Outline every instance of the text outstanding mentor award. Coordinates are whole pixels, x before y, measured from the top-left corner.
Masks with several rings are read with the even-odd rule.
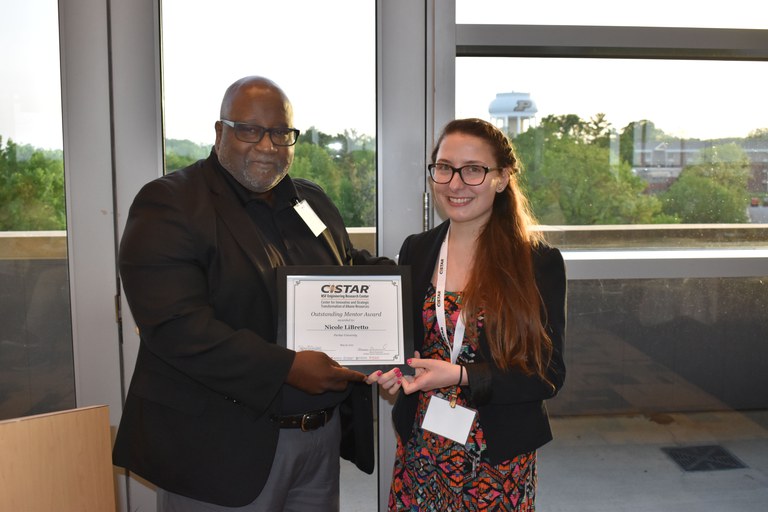
[[[294,351],[313,350],[324,352],[340,364],[365,373],[378,369],[386,370],[405,364],[405,360],[413,355],[412,324],[410,302],[410,267],[373,265],[369,266],[287,266],[277,268],[279,303],[282,307],[278,330],[278,341]]]

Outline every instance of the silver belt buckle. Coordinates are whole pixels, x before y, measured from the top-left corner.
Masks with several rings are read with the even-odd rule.
[[[311,414],[305,414],[302,416],[300,428],[302,432],[307,432],[308,430],[305,423],[310,415]]]
[[[306,422],[310,420],[314,416],[316,416],[320,414],[318,413],[307,413],[302,416],[301,423],[300,427],[302,432],[306,432],[311,430],[306,426]]]

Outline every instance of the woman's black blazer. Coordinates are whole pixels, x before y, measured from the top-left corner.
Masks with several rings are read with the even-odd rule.
[[[543,243],[533,250],[533,262],[536,282],[543,302],[545,328],[552,341],[554,350],[547,374],[554,388],[537,377],[525,375],[517,370],[502,371],[493,362],[484,332],[480,333],[478,356],[474,362],[466,365],[471,401],[470,405],[478,410],[478,419],[487,440],[487,451],[483,456],[494,465],[520,454],[535,450],[553,438],[544,401],[555,396],[562,386],[565,378],[565,368],[563,356],[566,321],[566,280],[564,262],[559,250]],[[411,266],[414,339],[415,350],[420,350],[425,334],[421,319],[424,299],[431,280],[441,244],[448,230],[449,220],[432,229],[406,238],[399,253],[399,264]],[[411,434],[418,401],[417,394],[407,395],[401,392],[393,409],[393,421],[401,441],[406,442]]]

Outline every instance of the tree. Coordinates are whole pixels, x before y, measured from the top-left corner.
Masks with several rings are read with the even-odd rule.
[[[296,147],[294,162],[290,173],[292,177],[303,177],[320,184],[337,206],[347,227],[375,226],[375,197],[376,183],[374,142],[371,137],[349,131],[333,136],[327,135],[312,128],[303,135]]]
[[[687,172],[708,178],[725,187],[738,191],[745,192],[749,178],[750,160],[742,148],[733,143],[729,143],[702,149],[699,153],[695,164],[686,168]]]
[[[170,173],[181,169],[190,165],[199,159],[191,156],[190,156],[173,153],[166,152],[165,163],[166,173]]]
[[[768,141],[768,128],[761,128],[750,131],[747,137],[748,140],[752,139],[753,140],[761,140]]]
[[[634,149],[638,146],[643,147],[649,146],[654,141],[662,142],[672,140],[663,131],[657,128],[654,123],[648,120],[641,120],[630,123],[622,129],[619,140],[620,148],[620,159],[632,165],[640,165],[640,161],[635,161]]]
[[[664,212],[674,217],[683,223],[743,223],[748,221],[743,194],[727,188],[704,177],[689,173],[680,177],[662,197]]]
[[[0,136],[0,231],[64,230],[66,226],[63,161],[61,158],[51,158],[42,150],[33,150],[26,146],[20,148],[10,139],[4,147]],[[19,148],[30,155],[28,159],[22,160],[18,158]]]
[[[664,212],[677,218],[684,223],[744,223],[749,221],[746,209],[748,199],[746,194],[750,165],[749,159],[744,151],[738,145],[731,143],[701,150],[696,163],[685,168],[676,182],[661,196]]]
[[[341,183],[341,192],[338,205],[347,226],[353,227],[376,226],[376,189],[375,185],[376,177],[375,155],[374,151],[361,149],[353,151],[345,156],[340,163],[342,174],[344,178]]]
[[[168,139],[165,142],[165,164],[166,174],[183,168],[191,164],[200,159],[206,158],[211,150],[209,145],[198,144],[188,140]]]
[[[335,204],[339,205],[340,195],[341,174],[335,161],[326,149],[314,144],[303,142],[298,142],[295,147],[294,161],[290,171],[291,178],[305,178],[321,186]]]
[[[175,154],[177,155],[191,158],[195,161],[207,157],[211,149],[211,145],[198,144],[186,139],[181,140],[177,139],[167,139],[165,142],[165,150],[166,154]]]
[[[610,125],[600,114],[590,122],[585,122],[575,115],[545,117],[538,127],[529,129],[514,140],[524,169],[522,180],[531,202],[534,213],[542,223],[576,225],[637,223],[651,223],[661,211],[661,205],[656,198],[642,194],[648,184],[632,173],[628,163],[611,164],[609,143]]]

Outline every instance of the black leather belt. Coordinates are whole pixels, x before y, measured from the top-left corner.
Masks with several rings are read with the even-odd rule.
[[[280,428],[300,428],[303,432],[316,430],[326,425],[331,419],[334,411],[334,407],[320,409],[322,410],[311,411],[301,415],[295,415],[281,416],[275,417],[279,424]]]

